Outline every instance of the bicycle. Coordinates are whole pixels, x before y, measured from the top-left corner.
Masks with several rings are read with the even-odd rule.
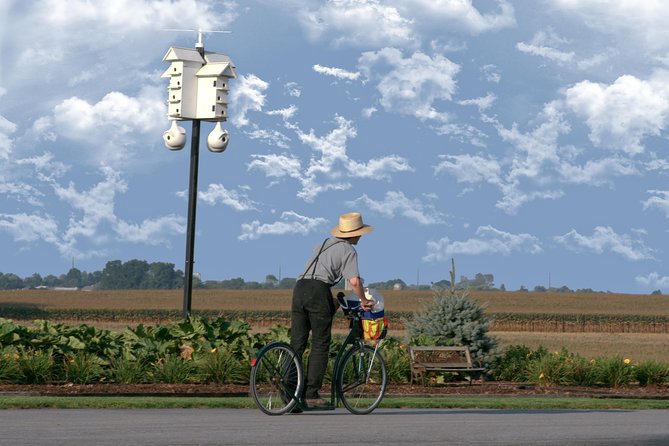
[[[353,306],[346,300],[344,294],[340,292],[337,298],[344,313],[350,320],[351,329],[341,346],[335,359],[331,381],[330,408],[309,408],[302,399],[305,378],[301,362],[294,350],[287,343],[276,341],[270,343],[257,352],[255,358],[251,361],[250,390],[254,401],[260,410],[269,415],[280,415],[290,412],[325,410],[333,410],[341,402],[351,413],[361,415],[370,413],[378,407],[385,393],[387,382],[387,371],[385,361],[379,350],[385,338],[387,330],[385,326],[374,347],[367,344],[362,338],[362,322],[364,311],[359,305]]]

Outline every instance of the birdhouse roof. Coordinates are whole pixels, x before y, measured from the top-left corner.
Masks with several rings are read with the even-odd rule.
[[[197,77],[216,77],[223,76],[230,77],[234,78],[236,75],[230,63],[228,62],[212,62],[208,63],[198,70],[196,74]]]
[[[193,49],[174,47],[170,47],[163,59],[163,61],[184,61],[197,62],[202,64],[206,62],[202,57],[197,50]]]

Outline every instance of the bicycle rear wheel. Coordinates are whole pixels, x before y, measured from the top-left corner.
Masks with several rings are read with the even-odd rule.
[[[253,362],[250,379],[251,394],[256,405],[265,413],[269,415],[281,415],[293,409],[296,405],[303,386],[303,370],[298,357],[288,344],[276,342],[268,345],[259,352]]]
[[[380,403],[385,392],[387,380],[387,374],[385,361],[379,352],[368,345],[360,344],[353,347],[345,354],[339,367],[337,381],[337,390],[339,397],[346,408],[352,413],[361,415],[371,413]]]

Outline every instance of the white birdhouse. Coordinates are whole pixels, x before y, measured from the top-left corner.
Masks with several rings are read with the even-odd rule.
[[[197,119],[213,121],[223,121],[227,119],[227,107],[228,79],[236,77],[233,63],[228,56],[219,53],[205,52],[204,59],[197,50],[171,47],[163,59],[172,63],[162,76],[169,79],[168,94],[168,118],[173,119]]]

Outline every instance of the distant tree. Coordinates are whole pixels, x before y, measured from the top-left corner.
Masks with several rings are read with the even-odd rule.
[[[15,289],[20,289],[24,288],[24,284],[21,278],[15,274],[11,273],[5,273],[7,274],[0,273],[0,289],[8,290]]]
[[[402,289],[406,288],[407,284],[401,279],[393,279],[388,281],[380,282],[374,282],[367,285],[369,288],[373,288],[383,290],[391,290],[398,286]]]
[[[500,292],[501,291],[505,292],[506,290],[506,288],[504,284],[501,284],[500,288]]]
[[[24,278],[23,283],[24,281],[24,286],[30,288],[35,288],[39,286],[43,285],[43,280],[42,276],[38,273],[34,273],[31,277]]]
[[[278,287],[284,289],[291,289],[295,286],[297,279],[295,278],[283,278],[279,283]]]
[[[432,288],[434,289],[439,288],[447,290],[451,288],[451,281],[444,279],[432,283]]]
[[[43,283],[45,286],[52,287],[59,286],[60,284],[60,279],[54,275],[50,274],[43,278]]]
[[[171,289],[176,287],[176,279],[177,275],[173,263],[159,262],[152,262],[149,266],[142,283],[142,288],[157,289]]]
[[[659,289],[655,290],[650,294],[653,295],[662,295],[662,291]]]
[[[62,278],[62,285],[66,287],[71,287],[82,288],[82,273],[79,269],[75,268],[71,268]]]
[[[545,292],[547,291],[546,287],[539,285],[537,286],[535,286],[534,289],[535,292]]]
[[[265,285],[268,287],[274,288],[278,286],[279,282],[278,278],[274,275],[270,274],[266,276],[265,281]]]
[[[240,278],[232,278],[234,279],[229,279],[221,281],[221,287],[227,289],[243,289],[245,284],[245,283],[244,279]]]

